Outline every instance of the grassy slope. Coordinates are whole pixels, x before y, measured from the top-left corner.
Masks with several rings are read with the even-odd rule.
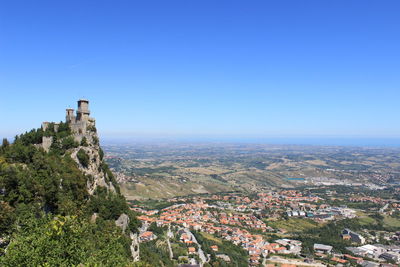
[[[183,183],[170,179],[165,179],[159,180],[146,178],[142,178],[140,183],[132,183],[120,184],[121,192],[125,195],[127,199],[159,198],[168,198],[176,196],[180,196],[193,194],[206,193],[213,193],[227,191],[231,191],[235,189],[229,184],[223,184],[217,181],[216,182],[208,180],[197,183],[190,181]]]
[[[217,244],[222,244],[222,243],[221,239],[214,236],[210,234],[203,232],[201,232],[201,235],[205,238],[215,242]]]
[[[400,219],[394,218],[395,217],[385,216],[384,220],[384,224],[390,227],[400,227]]]
[[[290,218],[287,220],[267,221],[266,224],[274,228],[283,229],[289,232],[296,232],[303,231],[319,227],[322,224],[319,224],[309,219],[297,218]]]

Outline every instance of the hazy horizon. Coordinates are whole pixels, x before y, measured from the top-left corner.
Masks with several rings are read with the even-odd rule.
[[[128,136],[159,138],[266,139],[271,138],[308,139],[330,139],[334,138],[345,139],[377,140],[381,143],[396,144],[400,134],[399,114],[400,84],[400,18],[397,11],[400,6],[398,1],[373,2],[357,1],[288,1],[275,2],[253,1],[248,3],[229,1],[187,1],[105,2],[93,4],[85,1],[56,2],[52,1],[26,2],[23,6],[15,2],[2,3],[0,10],[0,88],[2,95],[0,111],[3,115],[0,128],[0,136],[10,137],[40,126],[43,121],[60,121],[65,119],[65,108],[75,108],[78,98],[87,98],[90,102],[91,115],[95,118],[100,136],[121,138]]]
[[[19,3],[10,1],[0,4],[0,85],[2,96],[0,111],[4,115],[0,127],[0,136],[11,136],[39,126],[42,121],[59,121],[65,119],[65,108],[75,108],[78,98],[87,98],[90,102],[91,115],[97,119],[97,127],[101,135],[200,136],[273,137],[329,137],[400,138],[399,114],[400,84],[400,22],[398,1],[370,2],[357,1],[281,1],[277,2],[255,1],[248,2],[222,1],[157,1],[135,2],[127,1],[92,3],[88,1],[48,1]]]
[[[120,145],[171,143],[169,144],[190,143],[201,143],[242,144],[260,144],[283,145],[301,145],[324,146],[343,146],[366,147],[400,147],[400,137],[349,136],[250,136],[228,135],[207,135],[161,134],[110,134],[99,132],[100,140],[103,145],[115,144]],[[10,141],[13,141],[15,136],[30,130],[31,129],[13,134],[6,134],[0,135],[0,138],[6,138]]]
[[[241,137],[201,136],[179,136],[157,137],[131,136],[117,137],[103,136],[101,141],[103,145],[123,145],[146,144],[187,144],[191,143],[195,144],[199,143],[220,144],[243,144],[288,145],[335,146],[367,147],[391,147],[395,148],[400,147],[400,138],[367,138],[363,137],[359,138],[353,137],[257,137]]]

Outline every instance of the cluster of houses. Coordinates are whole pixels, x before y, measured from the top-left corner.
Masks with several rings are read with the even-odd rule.
[[[249,199],[248,197],[238,196],[227,196],[219,197],[219,199],[230,202],[218,202],[218,205],[227,209],[231,209],[242,212],[247,211],[253,211],[257,213],[257,211],[268,209],[269,210],[282,211],[286,210],[286,215],[290,217],[306,217],[317,221],[321,221],[345,218],[352,218],[356,217],[356,211],[345,206],[335,207],[319,203],[322,199],[316,196],[304,196],[301,192],[294,190],[282,190],[284,191],[277,192],[259,193],[255,199]],[[218,195],[213,198],[218,199]]]
[[[400,231],[399,231],[395,233],[390,236],[390,239],[394,241],[400,241]]]
[[[251,214],[240,213],[226,212],[218,207],[202,202],[191,204],[176,204],[161,211],[157,220],[155,220],[158,225],[163,225],[173,223],[181,225],[185,227],[192,227],[196,230],[202,230],[209,227],[212,230],[216,230],[215,225],[228,225],[249,228],[256,229],[265,232],[268,228],[264,222]]]
[[[158,217],[151,217],[146,215],[142,215],[137,218],[147,225],[153,222],[160,226],[172,224],[203,231],[203,232],[216,235],[241,247],[249,253],[249,263],[252,265],[258,265],[261,257],[265,257],[269,254],[299,254],[301,250],[301,242],[296,240],[284,239],[277,240],[273,243],[268,242],[259,234],[255,234],[245,229],[254,229],[263,232],[269,230],[266,224],[251,214],[227,212],[223,210],[218,210],[215,206],[202,202],[191,204],[176,204],[162,210]],[[188,254],[196,254],[196,248],[191,246],[193,241],[192,236],[186,233],[182,233],[179,238],[184,243],[188,246]],[[154,236],[149,232],[145,232],[139,236],[141,241],[153,240]],[[219,246],[215,246],[211,248],[217,252]]]
[[[271,243],[264,239],[261,233],[276,231],[261,220],[258,211],[265,209],[285,212],[290,217],[305,217],[320,221],[345,218],[352,218],[356,217],[356,211],[345,206],[333,207],[320,202],[321,198],[312,196],[305,196],[300,192],[293,190],[286,190],[277,192],[260,193],[251,198],[233,194],[223,196],[217,195],[187,199],[178,198],[171,200],[183,204],[175,204],[160,211],[147,211],[136,207],[135,209],[145,215],[137,217],[143,222],[147,224],[154,222],[159,226],[168,225],[182,226],[187,229],[191,228],[220,237],[241,247],[249,253],[249,264],[255,266],[259,264],[261,259],[271,254],[289,254],[300,255],[302,245],[300,241],[288,239],[278,239]],[[350,261],[362,264],[374,264],[369,261],[362,259],[366,257],[382,261],[392,261],[400,263],[400,249],[395,247],[385,247],[381,245],[365,245],[366,239],[361,235],[349,229],[344,229],[341,237],[361,246],[348,248],[351,253],[347,254],[332,253],[332,246],[321,244],[314,244],[315,256],[322,258],[327,258],[331,261],[344,265]],[[197,254],[195,246],[191,246],[191,236],[184,233],[179,237],[188,247],[188,254]],[[143,232],[140,236],[141,243],[152,240],[157,237],[150,232]],[[223,258],[229,261],[229,255],[217,254]],[[214,245],[211,250],[219,252],[218,246]],[[400,239],[400,232],[392,237]],[[372,201],[381,201],[379,198]]]
[[[342,264],[346,263],[350,260],[364,266],[374,267],[378,267],[383,264],[381,263],[386,261],[395,262],[400,265],[400,246],[394,246],[396,245],[389,246],[378,244],[373,245],[369,244],[365,244],[366,240],[363,236],[349,229],[344,229],[342,232],[342,238],[361,245],[357,247],[347,247],[346,249],[354,255],[354,256],[348,254],[332,253],[333,247],[328,245],[320,244],[314,244],[314,249],[316,256],[322,257],[326,257],[326,255],[332,256],[330,260]],[[378,262],[367,261],[363,258],[369,258],[377,261]],[[389,265],[385,264],[388,266],[393,266]]]
[[[380,244],[375,244],[373,245],[369,244],[361,246],[357,247],[348,247],[347,250],[351,251],[353,254],[361,257],[374,259],[375,260],[379,262],[379,261],[383,261],[387,260],[395,262],[400,265],[400,246],[393,245],[389,246]]]
[[[146,242],[151,241],[157,239],[157,237],[153,232],[149,231],[145,231],[141,233],[140,233],[139,237],[139,241],[142,242]]]
[[[225,229],[221,230],[220,236],[227,240],[232,242],[236,245],[241,246],[249,253],[250,259],[250,265],[258,265],[261,257],[266,257],[270,254],[294,254],[299,255],[302,247],[301,248],[302,242],[297,240],[283,239],[279,239],[272,243],[265,241],[261,235],[257,235],[251,234],[244,230],[237,228],[235,228],[228,231]]]
[[[308,203],[317,202],[323,199],[315,196],[303,196],[301,192],[293,190],[285,190],[278,192],[272,191],[265,193],[258,193],[256,197],[250,197],[233,194],[223,196],[219,195],[213,195],[210,197],[204,197],[192,198],[191,200],[199,201],[210,200],[217,201],[217,205],[222,208],[229,209],[241,212],[246,211],[258,211],[267,209],[270,210],[279,209],[284,210],[284,208],[289,206],[293,204],[297,204],[300,202]],[[186,202],[190,199],[183,197],[170,199],[171,202]]]
[[[379,204],[385,204],[390,200],[379,198],[381,197],[364,196],[354,196],[349,198],[349,201],[354,202],[369,202]]]
[[[361,235],[355,232],[350,230],[351,229],[344,229],[342,233],[342,236],[343,240],[348,240],[355,243],[364,244],[366,242],[365,238]]]
[[[333,261],[341,264],[345,264],[350,261],[355,262],[360,265],[365,267],[394,266],[399,266],[400,262],[400,246],[388,246],[380,244],[371,245],[371,244],[364,245],[357,247],[347,247],[346,249],[354,255],[357,256],[353,256],[349,254],[333,253],[332,251],[333,247],[328,245],[320,244],[314,244],[314,252],[317,257],[326,258],[329,256],[330,261]],[[386,261],[394,262],[398,265],[385,263]],[[356,237],[359,243],[362,243],[362,238],[360,241],[359,237]],[[365,260],[366,257],[372,260]],[[352,231],[348,234],[351,235]],[[349,231],[347,228],[345,231]]]
[[[195,243],[193,239],[193,235],[191,235],[186,232],[182,230],[178,232],[179,238],[179,240],[188,246],[188,253],[189,255],[198,253],[197,252],[196,247],[192,245]],[[218,251],[218,249],[215,250]]]
[[[400,203],[392,203],[393,213],[395,211],[400,212]]]
[[[339,218],[354,218],[356,215],[356,211],[352,209],[345,207],[332,207],[328,206],[323,208],[306,210],[289,210],[286,212],[287,216],[292,217],[306,217],[311,219],[324,221],[325,220],[331,220]]]

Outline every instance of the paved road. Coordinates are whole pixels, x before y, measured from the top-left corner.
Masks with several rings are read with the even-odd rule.
[[[388,202],[387,204],[382,207],[379,211],[381,213],[382,213],[388,208],[389,204]]]
[[[195,237],[188,228],[184,228],[185,233],[192,237],[193,242],[197,244],[198,246],[198,254],[201,261],[200,264],[200,266],[203,266],[204,263],[207,262],[207,259],[200,245]]]
[[[170,229],[170,225],[168,225],[167,240],[168,247],[169,251],[170,259],[174,258],[173,257],[173,253],[170,242],[170,238],[174,237],[173,236],[173,234],[171,230]]]
[[[141,227],[140,229],[139,227],[139,234],[141,234],[147,231],[147,230],[149,226],[149,224],[147,223],[143,223]]]

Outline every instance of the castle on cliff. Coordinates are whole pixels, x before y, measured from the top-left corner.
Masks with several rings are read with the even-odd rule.
[[[85,99],[79,99],[78,102],[78,108],[75,115],[74,113],[74,109],[70,108],[66,109],[66,118],[65,122],[68,123],[75,141],[80,142],[83,137],[89,137],[89,132],[95,131],[95,119],[90,117],[89,101]],[[47,152],[50,147],[52,143],[52,137],[43,136],[42,142],[42,146]],[[42,127],[43,131],[46,131],[50,124],[50,122],[43,122]],[[54,123],[54,129],[57,133],[59,125],[60,124]]]
[[[96,126],[95,125],[95,119],[90,117],[89,102],[89,101],[84,99],[80,99],[79,101],[78,99],[78,108],[76,112],[76,116],[75,117],[74,111],[75,110],[70,108],[66,109],[66,121],[69,125],[72,131],[75,136],[79,136],[83,135],[87,132],[88,128]]]

